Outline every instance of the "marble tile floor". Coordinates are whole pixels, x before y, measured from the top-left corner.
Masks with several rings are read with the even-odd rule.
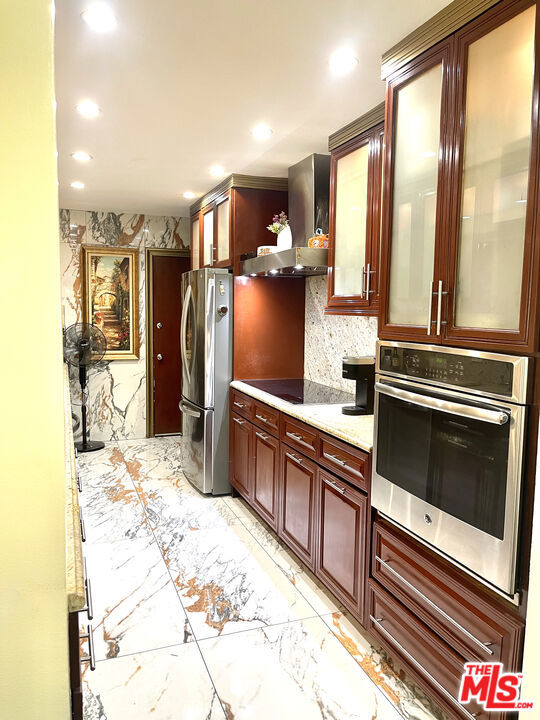
[[[307,720],[443,720],[440,711],[393,666],[383,652],[371,646],[361,628],[240,498],[201,496],[182,476],[179,445],[176,437],[109,443],[103,451],[77,457],[83,489],[80,500],[86,527],[87,541],[84,548],[93,591],[94,606],[93,633],[97,663],[95,672],[83,667],[84,720]]]

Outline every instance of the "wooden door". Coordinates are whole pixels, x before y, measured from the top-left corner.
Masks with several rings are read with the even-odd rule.
[[[376,300],[378,295],[376,279],[380,230],[381,125],[361,134],[332,153],[331,168],[328,293],[327,314],[376,314],[378,308]]]
[[[448,197],[445,193],[447,178],[448,129],[451,119],[449,99],[451,64],[453,42],[450,38],[415,60],[388,80],[386,100],[384,189],[382,235],[380,311],[379,338],[441,342],[441,322],[436,313],[439,293],[440,268],[445,266],[444,248],[447,229]]]
[[[319,470],[318,492],[319,496],[319,539],[317,552],[316,571],[317,575],[348,607],[360,620],[364,619],[364,607],[368,503],[367,496],[356,490],[327,472]]]
[[[315,550],[316,494],[316,464],[286,446],[282,443],[281,448],[280,503],[280,513],[278,521],[278,534],[310,568],[314,569]]]
[[[266,433],[254,428],[253,444],[254,448],[252,495],[252,503],[255,508],[275,531],[277,528],[278,487],[279,471],[279,440]]]
[[[186,255],[161,254],[163,251],[150,252],[151,264],[151,305],[149,317],[151,324],[152,384],[152,435],[176,434],[182,432],[182,417],[178,405],[181,399],[182,376],[180,342],[180,323],[182,302],[181,293],[181,275],[190,269],[190,258]]]
[[[246,420],[235,413],[231,413],[230,434],[230,483],[246,500],[250,500],[252,493],[252,460],[253,426]]]
[[[452,200],[448,283],[447,324],[443,327],[446,344],[525,352],[535,350],[538,340],[534,328],[537,301],[539,268],[533,264],[538,190],[538,67],[535,74],[535,32],[538,11],[534,3],[524,0],[499,4],[456,34],[456,118],[453,141],[455,148],[452,172],[454,192]]]

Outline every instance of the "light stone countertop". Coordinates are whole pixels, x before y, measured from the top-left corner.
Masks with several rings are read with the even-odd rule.
[[[85,608],[86,602],[82,546],[78,497],[76,465],[74,448],[68,370],[67,365],[64,364],[64,398],[65,450],[66,512],[66,588],[68,603],[68,612],[76,612]]]
[[[373,415],[357,416],[348,416],[341,413],[342,404],[317,405],[301,405],[293,404],[252,386],[245,382],[236,380],[231,383],[232,387],[285,413],[363,450],[370,453],[373,446]]]

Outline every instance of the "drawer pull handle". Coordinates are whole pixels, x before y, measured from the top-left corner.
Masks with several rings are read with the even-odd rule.
[[[84,520],[82,515],[82,511],[80,508],[79,511],[80,528],[81,536],[81,540],[82,542],[86,542],[86,536]]]
[[[303,436],[287,431],[286,432],[286,436],[291,438],[293,439],[300,444],[310,449],[313,449],[313,444],[309,443],[304,440]]]
[[[370,614],[370,619],[376,627],[408,660],[415,667],[424,675],[428,678],[431,683],[450,701],[472,720],[476,720],[474,715],[472,714],[426,670],[382,625],[383,619],[376,619]]]
[[[245,424],[245,421],[241,420],[238,418],[234,417],[233,419],[237,424],[241,425]]]
[[[77,473],[77,485],[79,493],[82,493],[83,489],[81,474]]]
[[[388,563],[378,556],[374,556],[377,561],[404,585],[418,596],[434,610],[442,616],[456,628],[489,655],[494,654],[490,647],[493,643],[485,643],[478,639],[425,595],[413,585],[403,577],[393,568]]]
[[[267,423],[270,421],[266,417],[259,414],[256,414],[255,417],[261,421],[265,423]]]
[[[322,457],[324,457],[331,460],[331,461],[335,462],[344,467],[348,466],[347,465],[346,461],[343,460],[335,455],[328,453],[324,452]]]
[[[287,452],[288,453],[285,453],[287,457],[291,459],[295,462],[299,464],[302,464],[302,459],[292,454]]]
[[[263,440],[266,441],[268,440],[268,436],[263,434],[264,433],[256,432],[256,436],[257,436]]]
[[[340,494],[345,495],[346,490],[343,488],[339,486],[327,478],[325,478],[325,482],[340,493]]]
[[[233,404],[238,407],[240,408],[244,408],[245,406],[245,405],[239,402],[235,401],[234,400]]]
[[[90,670],[93,671],[95,670],[95,656],[93,638],[93,632],[92,627],[89,623],[87,626],[87,632],[80,635],[80,639],[88,639],[89,654],[85,656],[80,657],[80,662],[88,662],[90,666]]]

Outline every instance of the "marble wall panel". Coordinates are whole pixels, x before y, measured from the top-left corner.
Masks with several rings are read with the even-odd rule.
[[[306,279],[305,335],[304,356],[304,376],[308,379],[350,392],[355,392],[354,382],[342,378],[342,357],[347,356],[355,356],[374,355],[377,336],[377,317],[324,315],[324,309],[327,297],[327,276],[314,276]]]
[[[139,251],[139,313],[140,359],[103,362],[89,372],[89,421],[92,439],[108,441],[146,437],[146,339],[145,306],[145,247],[179,249],[189,247],[189,218],[167,217],[130,213],[120,213],[63,209],[60,212],[60,255],[62,286],[62,301],[65,326],[82,321],[82,281],[80,264],[81,244],[96,245],[100,244],[110,247],[136,247]],[[73,412],[80,419],[80,393],[77,370],[71,367],[70,372]]]

